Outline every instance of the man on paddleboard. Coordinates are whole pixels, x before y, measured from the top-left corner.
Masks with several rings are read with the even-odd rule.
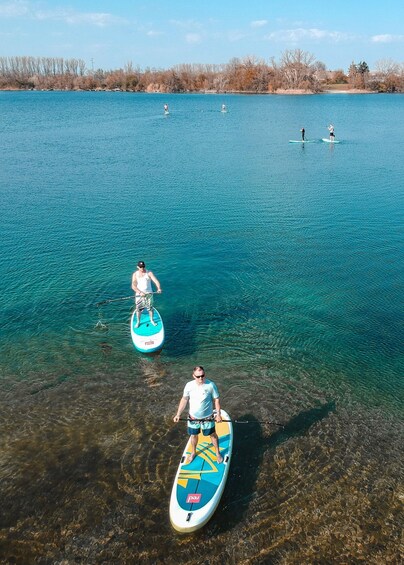
[[[153,273],[152,271],[147,271],[144,261],[139,261],[137,265],[137,271],[134,272],[132,276],[132,288],[136,294],[136,308],[137,322],[134,328],[138,328],[140,324],[140,316],[143,309],[147,309],[150,317],[150,321],[153,326],[157,325],[153,318],[153,295],[152,282],[156,285],[157,293],[162,293],[160,283]]]
[[[193,380],[189,382],[185,385],[183,396],[180,401],[177,412],[173,420],[177,423],[179,421],[181,414],[189,401],[188,433],[191,437],[191,454],[188,459],[188,463],[192,462],[196,455],[196,449],[198,441],[198,435],[202,429],[203,436],[209,436],[216,452],[218,464],[222,462],[223,458],[220,453],[219,448],[219,440],[215,428],[215,422],[222,422],[219,395],[218,390],[214,382],[206,379],[204,370],[202,366],[196,366],[193,371]],[[214,416],[214,408],[216,412]]]
[[[330,141],[334,141],[335,140],[335,136],[334,127],[331,123],[328,127],[330,139]]]

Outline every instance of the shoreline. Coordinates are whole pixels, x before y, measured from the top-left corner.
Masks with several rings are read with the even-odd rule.
[[[233,91],[226,91],[220,92],[207,90],[176,92],[148,91],[148,90],[137,91],[133,90],[100,88],[94,89],[23,89],[11,88],[0,88],[0,92],[116,92],[136,94],[154,94],[169,95],[194,94],[217,95],[221,96],[238,94],[252,96],[256,95],[281,96],[285,95],[304,96],[336,94],[346,94],[350,95],[367,94],[404,94],[400,92],[382,92],[363,89],[353,89],[339,90],[329,89],[316,92],[308,90],[298,89],[279,89],[273,92]]]

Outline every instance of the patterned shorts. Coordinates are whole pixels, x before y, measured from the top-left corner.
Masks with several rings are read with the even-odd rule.
[[[136,309],[137,311],[141,311],[144,309],[148,309],[146,310],[151,311],[153,307],[153,295],[151,294],[147,294],[144,296],[136,296]]]
[[[214,418],[203,421],[194,420],[196,421],[188,420],[188,435],[198,435],[202,429],[203,436],[208,436],[215,433],[215,421]]]

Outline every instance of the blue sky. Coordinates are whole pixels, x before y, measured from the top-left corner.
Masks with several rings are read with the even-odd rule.
[[[372,69],[378,60],[389,58],[399,63],[404,61],[404,0],[170,0],[0,0],[0,56],[40,56],[84,59],[89,69],[94,68],[112,69],[126,66],[128,62],[141,67],[167,68],[182,63],[226,63],[233,57],[241,58],[252,55],[267,61],[272,57],[278,60],[282,52],[288,49],[300,48],[311,53],[329,68],[348,70],[350,63],[365,60]]]

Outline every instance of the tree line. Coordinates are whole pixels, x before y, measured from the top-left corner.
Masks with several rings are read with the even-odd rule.
[[[300,49],[285,50],[277,62],[273,57],[267,62],[254,56],[232,59],[226,64],[220,65],[186,64],[177,65],[169,69],[156,69],[135,67],[129,62],[124,68],[115,70],[87,69],[84,61],[80,59],[72,59],[41,57],[0,57],[0,89],[63,90],[119,90],[137,92],[168,92],[172,93],[209,91],[218,92],[272,93],[284,91],[299,90],[316,93],[326,90],[331,85],[344,85],[344,88],[363,89],[379,92],[404,92],[404,65],[390,60],[382,60],[377,63],[375,70],[371,72],[366,62],[352,63],[346,75],[342,70],[328,71],[324,63],[317,61],[313,55]]]

